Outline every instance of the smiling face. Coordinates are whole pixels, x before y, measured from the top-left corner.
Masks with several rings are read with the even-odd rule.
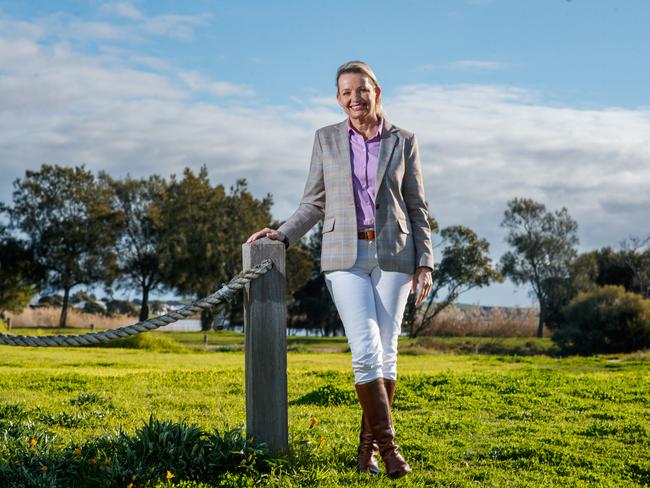
[[[338,80],[338,87],[337,100],[350,119],[363,122],[377,117],[377,106],[381,92],[380,88],[375,86],[369,77],[360,73],[343,73]]]

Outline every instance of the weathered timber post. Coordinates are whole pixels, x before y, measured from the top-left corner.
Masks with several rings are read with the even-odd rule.
[[[283,243],[266,238],[242,246],[243,268],[248,269],[269,258],[273,261],[273,268],[261,277],[246,285],[244,292],[245,362],[246,394],[246,423],[247,433],[259,441],[264,442],[275,452],[286,452],[288,448],[288,419],[286,337],[286,306],[285,247]]]

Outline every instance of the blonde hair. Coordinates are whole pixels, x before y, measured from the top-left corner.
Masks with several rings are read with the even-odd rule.
[[[343,74],[350,73],[357,73],[366,76],[376,88],[381,88],[381,87],[374,72],[368,64],[359,60],[353,60],[343,64],[337,69],[336,82],[337,96],[339,93],[339,84],[338,86],[339,79]],[[381,100],[381,93],[376,104],[376,115],[383,115],[383,110]]]

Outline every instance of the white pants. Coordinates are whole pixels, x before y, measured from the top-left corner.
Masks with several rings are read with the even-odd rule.
[[[360,384],[370,382],[381,377],[393,380],[397,379],[397,343],[404,311],[410,290],[412,275],[400,272],[384,271],[379,268],[377,260],[376,245],[374,240],[358,240],[358,252],[357,259],[353,267],[347,270],[325,272],[325,281],[334,301],[342,321],[351,351],[355,383]]]

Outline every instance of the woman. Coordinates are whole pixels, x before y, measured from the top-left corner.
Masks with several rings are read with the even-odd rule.
[[[298,241],[313,225],[323,218],[321,267],[328,287],[342,320],[351,350],[356,391],[363,410],[358,453],[358,468],[360,472],[379,473],[375,452],[378,447],[389,477],[398,478],[412,471],[395,446],[390,408],[395,394],[397,341],[409,291],[417,294],[416,303],[420,303],[430,292],[433,257],[418,149],[414,135],[391,124],[383,114],[381,106],[381,88],[371,68],[361,61],[352,61],[340,66],[336,75],[337,99],[348,117],[346,121],[319,129],[316,133],[308,179],[300,205],[294,214],[276,230],[266,228],[250,236],[248,243],[262,237],[280,240],[288,246]]]

